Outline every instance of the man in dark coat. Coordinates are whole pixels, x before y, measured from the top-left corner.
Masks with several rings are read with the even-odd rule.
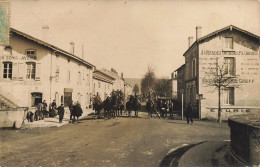
[[[62,122],[64,115],[64,107],[62,103],[61,106],[58,107],[59,123],[63,123]]]
[[[191,104],[190,102],[187,108],[186,113],[187,124],[189,124],[189,120],[191,122],[191,126],[193,124],[192,113],[192,111],[193,113]]]
[[[47,117],[48,117],[47,104],[45,100],[44,100],[42,104],[43,106],[43,111],[45,119]]]
[[[73,112],[73,102],[72,100],[69,106],[70,114],[70,120],[72,120]]]

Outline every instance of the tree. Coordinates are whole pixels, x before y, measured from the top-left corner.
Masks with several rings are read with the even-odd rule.
[[[231,84],[234,86],[238,87],[237,82],[237,77],[235,74],[234,66],[232,64],[228,59],[223,62],[219,61],[222,59],[216,58],[216,63],[214,63],[215,67],[213,68],[208,68],[208,71],[205,72],[206,76],[202,78],[202,83],[206,84],[208,86],[216,88],[218,92],[218,123],[221,123],[221,90],[225,89],[226,88]]]
[[[148,69],[141,81],[141,91],[143,94],[144,95],[150,94],[154,91],[154,87],[156,79],[156,76],[154,70],[151,66],[148,66]]]
[[[138,84],[135,84],[133,88],[133,91],[136,95],[139,91],[139,87]]]
[[[156,80],[154,89],[155,91],[155,95],[160,96],[170,96],[171,94],[171,87],[170,83],[171,84],[169,79],[168,79],[162,78],[164,79],[158,79]]]

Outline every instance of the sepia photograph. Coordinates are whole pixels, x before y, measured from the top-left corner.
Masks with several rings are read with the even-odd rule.
[[[260,167],[260,0],[0,0],[0,167]]]

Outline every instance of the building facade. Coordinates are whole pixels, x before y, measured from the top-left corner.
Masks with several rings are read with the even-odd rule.
[[[172,74],[171,72],[170,86],[171,84],[171,98],[175,100],[177,100],[177,73],[175,70]]]
[[[200,118],[217,118],[218,112],[218,89],[214,86],[220,77],[222,77],[224,81],[220,91],[221,104],[222,108],[222,118],[227,119],[230,115],[249,112],[260,109],[260,89],[258,85],[260,84],[260,72],[259,41],[260,37],[249,32],[241,29],[235,26],[230,25],[205,36],[201,38],[201,27],[196,27],[196,41],[192,44],[192,37],[189,38],[189,49],[184,53],[185,61],[185,92],[185,100],[186,104],[191,103],[194,110]]]
[[[14,29],[11,29],[10,33],[10,44],[7,46],[1,46],[0,57],[0,94],[8,99],[12,99],[18,106],[25,107],[33,107],[45,100],[49,104],[55,99],[58,106],[63,102],[66,107],[73,101],[79,101],[83,107],[89,106],[92,89],[92,77],[95,66],[80,58],[75,55],[59,48],[44,41],[35,38],[29,35]],[[3,99],[1,103],[2,109],[9,106],[4,105],[4,100]],[[74,50],[72,42],[71,46],[73,51]]]
[[[96,95],[98,92],[100,96],[102,101],[105,100],[108,95],[109,97],[113,89],[113,84],[116,79],[117,78],[113,78],[112,76],[105,73],[100,70],[95,70],[93,73],[93,95]]]
[[[182,102],[182,99],[185,92],[184,93],[185,89],[185,82],[184,78],[185,74],[184,75],[185,69],[185,64],[183,65],[174,71],[175,75],[175,77],[177,80],[177,102]],[[183,101],[185,100],[184,98]]]

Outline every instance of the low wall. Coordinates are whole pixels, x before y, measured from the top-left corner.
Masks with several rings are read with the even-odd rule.
[[[253,114],[259,112],[260,114],[260,107],[244,106],[222,106],[221,111],[221,120],[228,120],[229,117],[234,115],[249,114]],[[206,101],[201,101],[201,116],[202,120],[204,118],[213,120],[217,120],[218,118],[218,107],[216,106],[208,106],[206,105]]]
[[[230,134],[231,140],[228,152],[229,157],[228,159],[230,164],[236,166],[256,166],[260,165],[260,115],[254,114],[244,114],[242,115],[237,115],[229,117],[228,122],[228,124],[230,128]]]
[[[23,122],[23,120],[25,117],[25,111],[22,109],[17,109],[19,110],[9,111],[0,111],[0,128],[7,127],[11,127],[20,128]]]

